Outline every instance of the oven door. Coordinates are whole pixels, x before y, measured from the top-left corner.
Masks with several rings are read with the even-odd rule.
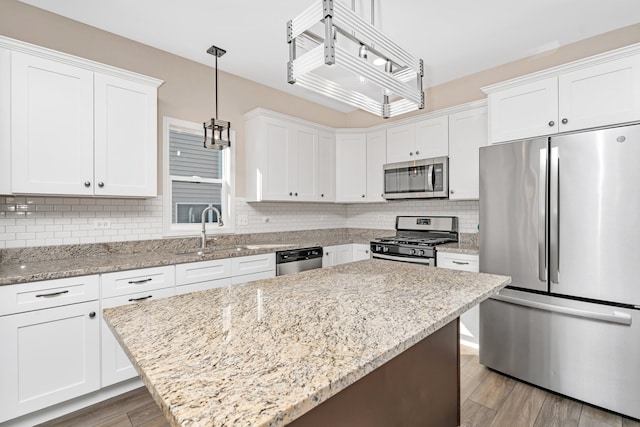
[[[436,197],[441,198],[448,196],[448,157],[440,157],[442,158],[425,159],[413,161],[388,164],[383,166],[384,178],[384,192],[383,197],[386,199],[397,199],[430,198]]]

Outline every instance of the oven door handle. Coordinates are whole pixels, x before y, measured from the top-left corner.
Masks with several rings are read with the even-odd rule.
[[[372,256],[373,258],[377,258],[395,261],[423,264],[431,266],[435,266],[435,258],[425,258],[399,257],[397,256],[374,253]]]

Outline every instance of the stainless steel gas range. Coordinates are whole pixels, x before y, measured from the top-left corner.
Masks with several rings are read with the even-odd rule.
[[[377,258],[425,264],[436,266],[436,245],[458,241],[458,217],[432,216],[396,216],[396,236],[378,238],[370,242],[370,247],[373,258]]]

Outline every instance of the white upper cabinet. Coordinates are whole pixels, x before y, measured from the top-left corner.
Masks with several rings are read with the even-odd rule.
[[[367,192],[367,145],[366,136],[363,132],[358,134],[338,134],[336,137],[336,170],[337,174],[336,183],[336,201],[341,202],[366,202]]]
[[[95,163],[94,191],[96,195],[121,196],[155,196],[157,192],[157,142],[157,91],[155,87],[125,80],[113,76],[96,73],[94,77],[95,109],[95,135],[94,139]]]
[[[11,52],[11,189],[13,193],[61,194],[93,195],[93,116],[93,72],[81,68],[18,52]]]
[[[9,94],[0,105],[0,121],[3,125],[3,131],[0,135],[0,151],[3,155],[0,165],[4,171],[0,192],[7,194],[39,194],[97,196],[149,197],[157,195],[157,87],[162,83],[155,79],[10,39],[0,36],[0,87]]]
[[[335,202],[336,182],[336,141],[335,134],[331,132],[321,131],[319,134],[318,161],[319,167],[319,191],[320,201],[331,202]]]
[[[259,109],[252,112],[246,116],[246,180],[248,201],[319,201],[319,129],[305,125],[298,121],[281,117]]]
[[[383,197],[384,189],[384,182],[383,165],[387,162],[386,155],[386,132],[383,130],[375,132],[371,132],[366,135],[367,148],[367,183],[366,202],[387,202]]]
[[[388,163],[393,163],[444,156],[448,155],[448,116],[444,115],[440,117],[436,117],[401,125],[390,127],[387,131],[387,151],[386,157]]]
[[[482,89],[488,94],[490,142],[494,143],[617,124],[640,120],[640,45],[635,45],[620,49],[491,86]]]
[[[484,106],[449,114],[449,196],[450,200],[479,199],[479,148],[488,145],[487,125],[488,127],[487,107]]]
[[[558,132],[558,89],[557,78],[554,77],[493,93],[489,94],[488,99],[491,121],[490,133],[492,142],[499,142],[554,133]]]

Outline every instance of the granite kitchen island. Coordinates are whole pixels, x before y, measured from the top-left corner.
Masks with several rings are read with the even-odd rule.
[[[510,283],[509,277],[464,272],[405,263],[372,259],[339,266],[105,310],[104,316],[170,423],[176,426],[259,426],[345,424],[388,425],[387,416],[402,425],[410,425],[420,419],[444,416],[454,426],[460,412],[456,398],[459,392],[458,349],[458,316]]]

